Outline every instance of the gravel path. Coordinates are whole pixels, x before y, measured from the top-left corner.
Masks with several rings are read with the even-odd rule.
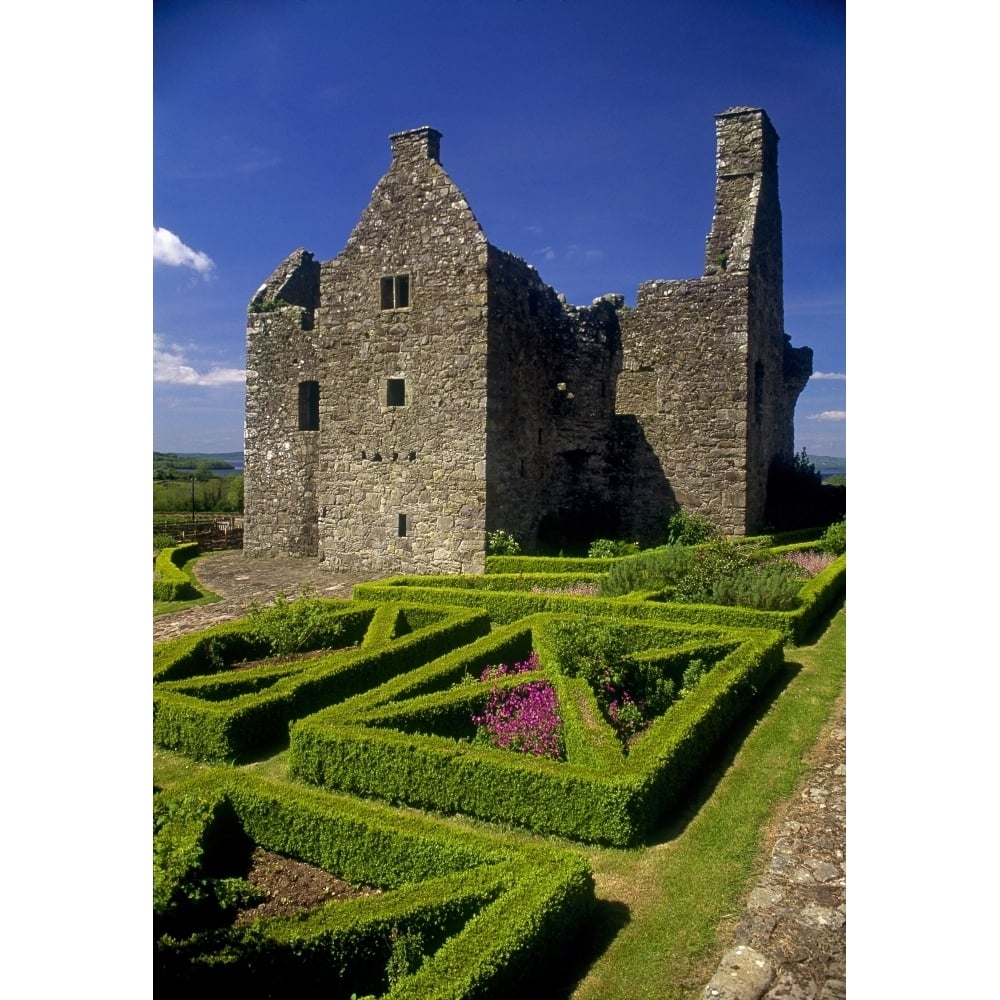
[[[702,995],[705,1000],[846,1000],[846,704],[842,697],[809,757],[813,769],[798,793],[786,803],[768,835],[770,863],[759,884],[751,891],[745,913],[735,926],[731,946]],[[249,603],[272,601],[279,591],[293,597],[305,585],[317,596],[351,597],[355,583],[377,576],[324,571],[314,558],[302,557],[245,558],[240,550],[206,556],[197,563],[197,579],[224,599],[220,602],[154,618],[154,641],[160,641],[243,615]]]

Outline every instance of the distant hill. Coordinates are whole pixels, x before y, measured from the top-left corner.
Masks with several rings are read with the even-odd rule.
[[[846,457],[841,457],[819,456],[808,455],[808,461],[812,463],[818,472],[825,478],[835,475],[842,475],[846,476]]]

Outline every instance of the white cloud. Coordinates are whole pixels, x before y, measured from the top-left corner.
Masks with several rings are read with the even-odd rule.
[[[540,255],[543,260],[548,261],[555,259],[556,253],[553,247],[549,246],[545,246],[535,252]]]
[[[846,373],[830,373],[818,371],[811,374],[811,380],[846,380]]]
[[[246,369],[221,368],[217,367],[205,372],[198,372],[188,361],[180,345],[167,345],[161,336],[154,333],[154,382],[181,385],[212,387],[245,382]]]
[[[806,419],[830,422],[842,422],[846,420],[846,411],[840,410],[836,411],[823,411],[819,413],[811,414],[807,415]]]
[[[207,254],[192,249],[185,245],[175,234],[166,229],[154,227],[153,242],[153,261],[171,266],[188,267],[206,276],[214,270],[215,264]]]

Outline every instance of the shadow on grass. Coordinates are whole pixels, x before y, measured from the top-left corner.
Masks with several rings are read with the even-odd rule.
[[[755,701],[753,709],[742,716],[730,728],[726,739],[719,743],[714,751],[705,757],[691,777],[681,794],[677,809],[668,809],[667,813],[654,827],[649,836],[637,846],[649,847],[671,841],[682,835],[690,823],[714,794],[720,781],[731,766],[747,738],[803,668],[800,664],[786,661],[768,686]]]
[[[821,638],[828,628],[836,614],[844,607],[846,596],[842,594],[837,600],[819,616],[797,647],[801,648],[813,645]]]
[[[550,947],[547,943],[543,954],[539,955],[518,973],[500,976],[485,995],[490,1000],[508,1000],[515,996],[520,1000],[568,1000],[595,962],[606,950],[630,920],[630,909],[622,902],[598,900],[589,916],[575,926],[572,934]]]

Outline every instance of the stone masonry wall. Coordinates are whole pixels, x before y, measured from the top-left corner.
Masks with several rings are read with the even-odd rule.
[[[319,515],[320,555],[335,569],[358,567],[386,572],[408,572],[433,567],[440,572],[481,570],[484,566],[486,506],[486,344],[487,322],[486,240],[465,199],[438,163],[440,133],[426,128],[392,136],[393,159],[342,253],[322,266],[320,306],[317,323],[324,392],[321,409]],[[383,301],[383,281],[391,282],[390,295],[398,296],[397,278],[406,278],[406,300]]]
[[[608,480],[609,429],[613,412],[614,382],[619,355],[618,325],[614,307],[606,301],[584,309],[567,306],[530,266],[518,258],[490,247],[490,300],[487,480],[487,529],[503,529],[524,540],[526,551],[533,550],[540,526],[570,509],[584,519],[588,510],[611,504]]]
[[[652,534],[667,502],[709,517],[724,533],[743,534],[763,527],[768,469],[775,458],[792,458],[794,403],[811,372],[811,351],[791,349],[784,333],[781,222],[777,180],[777,135],[763,110],[739,108],[717,116],[717,174],[714,216],[707,241],[704,277],[683,281],[656,281],[640,286],[636,310],[623,319],[624,370],[618,386],[618,414],[634,417],[644,433],[630,438],[651,450],[664,475],[658,478],[648,461],[634,460],[647,473],[622,487],[622,504],[629,510],[637,533]]]
[[[708,517],[726,533],[741,534],[745,531],[746,509],[744,472],[746,463],[746,282],[713,278],[650,282],[639,287],[636,308],[622,316],[624,366],[618,382],[617,406],[619,413],[633,415],[644,433],[644,442],[656,457],[661,473],[634,480],[623,476],[623,508],[630,512],[632,534],[650,541],[676,506]]]
[[[653,541],[676,507],[706,515],[727,534],[742,534],[763,526],[768,468],[775,458],[792,458],[794,403],[812,371],[809,348],[793,348],[783,330],[781,216],[777,185],[777,135],[763,110],[738,108],[717,116],[717,196],[702,277],[642,284],[633,310],[617,295],[603,296],[588,307],[569,306],[525,261],[490,246],[464,197],[440,165],[440,133],[428,126],[391,135],[392,160],[340,256],[321,264],[303,249],[290,255],[255,294],[249,310],[246,439],[246,553],[316,555],[333,570],[473,572],[483,569],[488,531],[514,532],[524,547],[615,536]],[[310,409],[300,402],[301,384],[314,388]]]
[[[248,319],[246,426],[244,453],[245,469],[245,552],[252,555],[318,555],[316,471],[318,451],[317,433],[299,430],[299,382],[319,378],[314,312],[319,290],[319,265],[306,250],[298,250],[282,263],[252,298]]]

